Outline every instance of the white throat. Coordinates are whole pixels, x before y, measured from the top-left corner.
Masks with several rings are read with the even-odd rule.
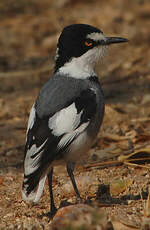
[[[104,56],[104,48],[102,47],[96,47],[92,49],[91,49],[81,56],[76,58],[72,58],[69,62],[65,63],[66,64],[58,69],[59,73],[66,75],[67,75],[70,77],[81,79],[85,79],[90,77],[91,76],[96,75],[94,71],[95,64],[97,63],[100,58],[100,57]]]

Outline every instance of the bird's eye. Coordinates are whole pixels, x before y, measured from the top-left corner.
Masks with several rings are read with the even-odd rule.
[[[85,46],[90,47],[93,45],[92,41],[85,41]]]

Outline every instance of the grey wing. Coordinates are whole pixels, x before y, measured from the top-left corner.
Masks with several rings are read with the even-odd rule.
[[[70,145],[88,126],[96,111],[96,96],[92,90],[88,89],[83,91],[78,95],[74,98],[71,97],[70,101],[66,100],[64,107],[59,110],[52,115],[40,117],[37,110],[35,105],[33,105],[30,115],[29,120],[25,151],[24,172],[25,170],[24,176],[23,191],[22,195],[24,200],[31,200],[37,203],[42,193],[46,177],[47,170],[51,163],[56,159],[60,157],[68,149]]]

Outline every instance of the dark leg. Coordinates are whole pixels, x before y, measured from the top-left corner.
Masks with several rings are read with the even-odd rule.
[[[49,187],[50,199],[50,215],[53,216],[54,216],[57,210],[54,203],[54,200],[52,188],[52,182],[53,168],[51,168],[48,174],[48,183]]]
[[[73,172],[74,168],[74,165],[76,164],[72,163],[67,163],[67,171],[72,183],[74,190],[76,194],[77,200],[79,202],[83,201],[82,200],[80,196],[80,194],[77,187],[74,176]]]

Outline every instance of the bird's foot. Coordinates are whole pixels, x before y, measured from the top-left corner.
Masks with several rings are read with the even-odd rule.
[[[57,211],[57,209],[54,205],[54,207],[52,207],[48,215],[50,219],[54,219],[53,218],[55,215]]]
[[[77,197],[76,202],[78,204],[79,204],[83,203],[83,199],[81,197]]]

